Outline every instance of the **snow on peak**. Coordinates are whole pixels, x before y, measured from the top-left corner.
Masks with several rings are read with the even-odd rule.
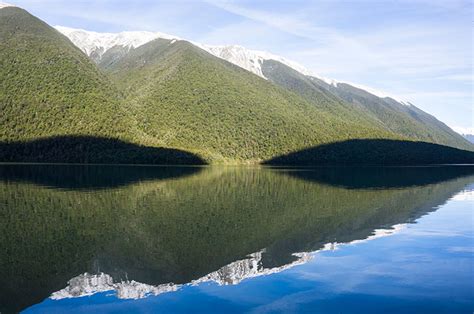
[[[121,46],[129,48],[136,48],[154,39],[160,38],[172,40],[172,44],[173,42],[180,39],[179,37],[157,32],[135,31],[116,33],[101,33],[60,26],[54,26],[57,30],[69,38],[72,42],[89,56],[93,53],[98,53],[99,57],[112,47],[117,46]],[[263,51],[251,50],[238,45],[216,46],[206,45],[194,42],[193,44],[222,59],[226,60],[251,72],[264,78],[261,67],[264,60],[274,60],[282,63],[305,75],[312,75],[311,72],[299,64],[276,55]]]
[[[305,75],[311,75],[310,71],[301,65],[297,63],[267,52],[263,51],[251,50],[238,45],[231,45],[219,46],[205,45],[197,43],[193,43],[196,45],[214,55],[228,61],[245,69],[261,77],[265,78],[265,77],[262,71],[262,63],[266,60],[274,60],[282,63]]]
[[[339,81],[316,75],[298,63],[270,53],[265,51],[251,50],[241,46],[236,45],[216,46],[206,45],[192,42],[197,46],[220,58],[224,59],[261,77],[266,79],[262,71],[262,63],[266,60],[272,60],[277,61],[291,68],[304,75],[315,78],[335,87],[340,83],[344,83],[364,90],[378,97],[383,98],[389,97],[406,106],[410,106],[410,104],[399,99],[399,98],[382,91],[359,84],[348,82]]]
[[[15,7],[14,5],[4,2],[0,2],[0,9],[7,7]]]
[[[69,38],[72,42],[89,56],[93,53],[98,53],[99,56],[103,55],[106,51],[115,46],[120,46],[128,48],[136,48],[153,40],[159,38],[174,40],[180,39],[178,37],[158,32],[138,31],[129,31],[117,33],[101,33],[60,26],[54,26],[57,30]]]

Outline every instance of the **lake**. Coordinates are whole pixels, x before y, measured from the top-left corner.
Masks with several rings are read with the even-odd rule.
[[[301,313],[472,313],[474,309],[474,167],[468,166],[330,168],[202,167],[165,167],[143,166],[2,164],[0,170],[0,312],[51,313],[210,313]]]

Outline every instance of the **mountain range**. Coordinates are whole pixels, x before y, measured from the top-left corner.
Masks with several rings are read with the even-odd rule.
[[[307,159],[308,149],[345,142],[363,141],[364,150],[357,150],[358,160],[375,163],[421,163],[472,162],[474,146],[443,123],[410,103],[371,93],[354,85],[316,76],[299,64],[266,52],[254,51],[238,46],[209,46],[162,33],[144,32],[98,33],[58,26],[54,28],[18,7],[1,5],[0,12],[0,108],[3,113],[0,118],[0,161],[34,161],[168,163],[260,163],[291,154],[293,162],[298,163],[298,152],[304,151]],[[415,158],[426,146],[406,145],[406,143],[428,142],[433,158]],[[325,151],[318,150],[318,162],[336,162],[331,149]],[[378,147],[377,159],[370,153]],[[343,155],[352,155],[350,147]]]

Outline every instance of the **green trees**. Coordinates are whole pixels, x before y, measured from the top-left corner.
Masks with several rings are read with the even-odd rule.
[[[129,138],[132,123],[131,118],[119,99],[117,90],[89,59],[66,38],[50,27],[21,9],[11,7],[0,10],[0,109],[0,140],[5,141],[26,140],[59,135],[100,135],[110,137]]]

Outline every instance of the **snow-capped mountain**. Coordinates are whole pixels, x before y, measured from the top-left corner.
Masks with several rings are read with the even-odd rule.
[[[474,133],[460,133],[465,139],[474,144]]]
[[[265,77],[262,71],[262,63],[266,60],[274,60],[282,63],[305,75],[312,75],[311,71],[310,71],[301,65],[297,63],[276,55],[263,51],[251,50],[241,46],[236,45],[220,46],[215,46],[199,44],[195,44],[203,49],[216,56],[239,66],[247,70],[264,78]]]
[[[89,56],[96,54],[100,57],[108,50],[116,46],[131,48],[136,48],[158,38],[173,40],[182,40],[179,37],[167,34],[157,32],[135,31],[115,33],[101,33],[60,26],[54,26],[57,30],[66,36],[78,47]],[[238,45],[216,46],[208,45],[191,41],[193,44],[215,56],[230,62],[259,76],[266,79],[262,71],[262,63],[266,60],[274,60],[280,62],[305,75],[313,76],[318,78],[329,84],[336,85],[337,81],[317,76],[303,66],[298,63],[270,53],[265,51],[252,50]]]
[[[211,45],[190,41],[191,43],[217,57],[232,63],[267,80],[262,70],[262,65],[264,61],[272,60],[277,61],[289,67],[306,76],[312,77],[320,80],[331,86],[337,87],[338,83],[345,83],[364,90],[381,98],[390,97],[402,104],[408,104],[385,92],[369,87],[349,82],[339,81],[321,76],[314,73],[300,64],[269,52],[249,49],[238,45]],[[85,53],[94,60],[99,61],[104,53],[110,49],[117,46],[123,47],[128,49],[132,48],[136,48],[158,38],[170,40],[185,40],[176,36],[158,32],[136,31],[132,31],[116,33],[100,33],[86,30],[60,26],[54,26],[57,30],[66,36],[78,47]]]
[[[108,50],[115,46],[119,46],[127,48],[136,48],[153,40],[159,38],[174,40],[172,39],[178,40],[178,37],[158,32],[136,31],[113,33],[101,33],[60,26],[56,26],[55,28],[70,39],[73,43],[89,56],[95,54],[100,57]]]
[[[263,253],[265,253],[265,249],[260,251],[250,254],[248,258],[236,261],[224,266],[218,270],[191,282],[194,285],[204,282],[214,282],[220,285],[235,285],[246,279],[268,275],[280,272],[293,267],[304,264],[313,258],[312,252],[295,253],[292,255],[296,257],[296,260],[288,264],[277,267],[269,268],[265,268],[262,263]]]

